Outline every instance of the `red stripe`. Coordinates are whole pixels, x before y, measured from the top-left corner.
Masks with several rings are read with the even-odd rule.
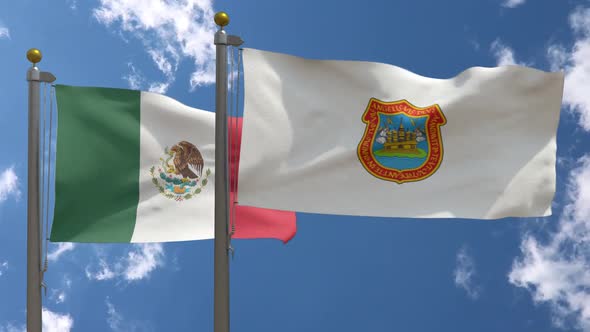
[[[296,212],[284,211],[236,205],[235,213],[236,221],[234,238],[243,239],[268,238],[278,239],[286,243],[294,237],[296,232]],[[233,189],[237,181],[237,169],[239,165],[239,161],[242,127],[242,117],[236,118],[229,118],[228,130],[234,141],[229,148],[230,152],[229,168],[230,174],[230,188]],[[235,192],[230,193],[230,206],[234,201]]]

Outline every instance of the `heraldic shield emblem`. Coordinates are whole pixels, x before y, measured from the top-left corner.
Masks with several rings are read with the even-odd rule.
[[[446,118],[437,103],[427,107],[417,107],[405,100],[386,102],[371,98],[361,120],[366,124],[365,132],[357,148],[358,158],[366,170],[377,178],[398,183],[413,182],[423,180],[431,176],[438,170],[443,158],[443,146],[440,127],[446,123]]]

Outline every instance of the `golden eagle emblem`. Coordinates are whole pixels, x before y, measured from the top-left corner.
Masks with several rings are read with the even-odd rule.
[[[210,169],[207,169],[203,177],[204,160],[198,148],[193,144],[187,141],[180,141],[169,149],[166,147],[164,151],[168,158],[160,158],[161,163],[157,168],[153,165],[150,169],[150,174],[152,177],[152,182],[165,197],[178,201],[182,201],[193,197],[201,192],[208,182],[208,178],[211,173]]]
[[[173,161],[176,174],[182,174],[183,177],[193,179],[197,179],[201,177],[204,163],[201,153],[196,147],[196,146],[186,141],[182,141],[170,148],[170,151],[175,153]]]

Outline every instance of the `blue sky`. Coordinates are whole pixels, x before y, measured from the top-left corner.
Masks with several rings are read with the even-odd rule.
[[[246,42],[244,46],[312,58],[373,61],[394,64],[424,76],[449,78],[472,66],[491,66],[515,63],[546,70],[565,70],[566,79],[558,139],[558,180],[553,217],[488,221],[466,220],[411,220],[298,214],[298,235],[287,245],[275,240],[235,240],[236,254],[231,263],[231,330],[237,331],[590,331],[590,92],[590,1],[556,0],[504,0],[326,1],[94,0],[26,0],[0,2],[0,152],[0,332],[24,331],[26,291],[26,229],[27,119],[26,50],[34,46],[44,51],[40,69],[54,73],[60,84],[117,87],[159,91],[190,106],[214,110],[214,59],[212,15],[221,9],[231,16],[230,33],[240,35]],[[212,331],[213,241],[199,241],[184,243],[133,245],[49,244],[48,290],[43,309],[45,331]]]

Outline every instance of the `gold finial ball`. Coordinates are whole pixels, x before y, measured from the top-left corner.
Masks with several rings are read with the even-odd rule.
[[[40,62],[42,58],[42,54],[41,51],[35,48],[32,48],[27,51],[27,59],[34,64],[38,63]]]
[[[219,26],[223,27],[228,25],[230,20],[228,14],[224,12],[219,12],[215,14],[214,19],[215,23]]]

